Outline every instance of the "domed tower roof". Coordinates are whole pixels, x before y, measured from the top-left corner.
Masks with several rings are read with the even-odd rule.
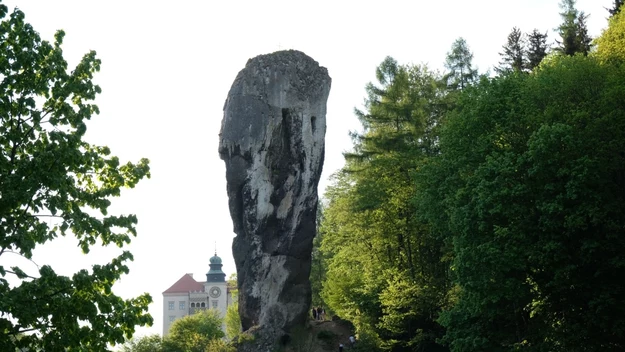
[[[214,256],[210,258],[210,264],[222,264],[222,260],[218,255],[217,257],[217,253],[216,252]]]
[[[206,273],[207,282],[225,282],[226,274],[222,270],[222,260],[219,256],[218,257],[216,251],[214,256],[210,258],[209,263],[210,261],[209,268],[210,268],[207,274]]]

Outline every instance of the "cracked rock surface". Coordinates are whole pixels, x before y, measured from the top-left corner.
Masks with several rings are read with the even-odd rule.
[[[229,207],[236,235],[233,244],[233,254],[237,269],[239,293],[239,312],[244,331],[253,330],[257,336],[264,336],[256,341],[257,352],[265,349],[261,344],[284,338],[291,328],[305,325],[311,300],[310,275],[312,242],[316,232],[315,223],[318,197],[317,188],[323,165],[326,127],[326,104],[330,89],[331,81],[326,69],[302,52],[290,50],[258,56],[248,61],[244,69],[239,72],[230,90],[225,103],[219,145],[220,157],[225,161]]]

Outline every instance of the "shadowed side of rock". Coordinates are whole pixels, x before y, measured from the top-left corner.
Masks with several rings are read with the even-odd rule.
[[[290,50],[259,56],[249,60],[232,85],[225,104],[219,146],[220,157],[225,161],[229,206],[236,236],[233,243],[233,253],[237,269],[239,292],[239,310],[244,331],[253,328],[258,334],[275,341],[293,327],[305,324],[311,297],[309,278],[311,261],[312,241],[315,234],[315,219],[318,196],[317,188],[323,165],[326,124],[326,107],[331,81],[326,69],[304,53]]]

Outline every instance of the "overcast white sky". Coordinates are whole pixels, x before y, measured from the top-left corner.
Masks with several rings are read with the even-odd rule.
[[[351,147],[348,131],[360,128],[352,110],[363,102],[365,83],[374,80],[375,67],[389,54],[402,63],[427,63],[431,68],[442,69],[446,53],[457,37],[464,36],[474,53],[474,63],[482,73],[499,62],[499,53],[513,25],[528,33],[534,28],[550,32],[549,42],[554,42],[553,29],[560,24],[558,0],[538,0],[346,1],[167,1],[5,0],[10,9],[17,6],[25,12],[27,21],[47,40],[52,41],[56,29],[66,30],[64,53],[72,68],[90,49],[96,50],[102,62],[102,71],[95,77],[103,92],[96,101],[102,111],[88,126],[88,140],[94,144],[107,145],[124,161],[136,161],[142,157],[150,158],[152,177],[114,201],[111,213],[136,213],[139,219],[138,236],[128,248],[136,256],[129,273],[115,287],[116,293],[128,298],[148,291],[155,301],[149,310],[155,320],[153,327],[138,330],[139,334],[160,333],[162,329],[162,293],[185,273],[194,273],[197,280],[205,280],[209,259],[217,248],[227,274],[235,272],[231,251],[232,226],[227,203],[224,162],[219,159],[217,151],[223,104],[232,82],[249,58],[281,49],[300,49],[328,69],[333,82],[328,104],[325,166],[319,192],[328,185],[328,177],[343,165],[342,152]],[[36,251],[34,260],[39,264],[51,264],[58,272],[68,275],[93,263],[107,263],[119,249],[98,249],[84,257],[71,238],[51,243]],[[578,0],[577,8],[591,14],[588,23],[591,35],[597,36],[605,26],[612,0]],[[20,262],[29,274],[37,271],[32,263]]]

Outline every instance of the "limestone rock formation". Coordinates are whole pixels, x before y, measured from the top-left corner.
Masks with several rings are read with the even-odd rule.
[[[243,329],[262,333],[269,340],[283,338],[291,328],[305,324],[311,300],[310,275],[312,240],[316,233],[315,222],[318,197],[317,188],[323,164],[326,126],[326,105],[331,83],[327,70],[302,52],[290,50],[259,56],[249,60],[234,81],[225,103],[219,145],[220,157],[225,161],[229,206],[236,236],[233,243],[233,253],[237,269],[239,293],[239,308]]]

